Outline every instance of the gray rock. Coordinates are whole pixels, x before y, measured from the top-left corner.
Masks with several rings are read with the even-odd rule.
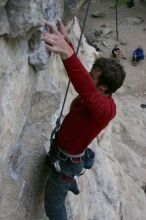
[[[104,12],[98,11],[96,12],[94,12],[90,15],[94,18],[100,18],[105,16],[106,14]]]
[[[95,31],[92,31],[90,32],[86,35],[87,41],[90,45],[91,43],[96,41],[97,40],[97,36],[95,35]]]
[[[4,114],[2,106],[2,103],[0,101],[0,135],[4,126]]]
[[[62,17],[63,11],[63,7],[64,3],[63,0],[49,0],[47,7],[46,13],[47,12],[45,16],[47,20],[51,21],[55,21],[58,17]]]
[[[38,72],[44,69],[45,69],[46,66],[49,60],[49,53],[46,52],[46,49],[44,43],[42,43],[39,48],[32,53],[29,57],[28,60],[30,65],[31,64],[34,68],[36,72]]]
[[[49,0],[49,12],[48,9],[48,0],[24,0],[9,0],[8,4],[2,8],[0,25],[2,34],[8,33],[9,37],[0,37],[0,50],[1,54],[0,65],[0,220],[46,220],[43,207],[43,197],[46,177],[48,169],[48,165],[45,161],[46,152],[49,148],[49,139],[52,128],[52,125],[57,117],[57,111],[60,106],[60,102],[63,98],[64,93],[68,79],[64,73],[64,68],[59,56],[55,55],[51,56],[49,61],[48,68],[38,74],[34,74],[34,70],[28,63],[28,56],[29,61],[36,71],[42,69],[47,62],[47,55],[41,39],[42,30],[38,28],[40,24],[43,13],[55,22],[56,18],[64,13],[65,22],[68,22],[76,12],[83,1],[65,1],[65,8],[63,0]],[[70,193],[68,196],[68,209],[69,219],[77,219],[81,220],[94,219],[110,220],[125,219],[134,219],[144,220],[146,215],[146,197],[144,191],[140,186],[145,186],[146,181],[145,144],[145,127],[146,115],[144,111],[139,111],[141,101],[138,97],[138,92],[136,98],[128,95],[122,99],[124,92],[121,96],[114,95],[117,100],[119,112],[113,123],[113,129],[110,125],[98,137],[93,146],[96,152],[95,165],[93,170],[84,174],[80,180],[83,192],[86,192],[84,200],[83,194],[79,195],[78,200],[74,199]],[[80,58],[90,71],[94,59],[97,54],[93,48],[86,44],[84,38],[81,48]],[[101,27],[96,37],[94,32],[90,40],[93,45],[98,47],[98,40],[102,40],[104,44],[113,45],[113,43],[103,38],[110,35]],[[67,112],[70,102],[74,96],[74,89],[71,87],[66,105],[65,113]],[[71,32],[77,44],[79,33],[75,33],[80,29],[77,27]],[[11,31],[10,36],[8,26],[6,13],[8,17],[11,27]],[[7,1],[0,0],[0,8],[5,5]],[[124,110],[123,106],[127,106],[128,109]],[[131,74],[133,78],[137,74]],[[135,88],[132,84],[130,84],[131,88]],[[6,29],[3,24],[7,24]]]
[[[7,16],[8,14],[10,25],[10,36],[15,37],[23,36],[26,35],[26,31],[27,32],[33,28],[35,28],[41,26],[42,21],[43,17],[42,10],[42,5],[41,1],[37,0],[36,1],[30,0],[24,0],[26,1],[21,0],[17,1],[18,0],[9,0],[6,6]]]
[[[90,43],[89,45],[93,46],[96,50],[97,52],[101,52],[101,49],[99,47],[99,43],[95,41],[95,42]]]
[[[39,48],[42,40],[42,29],[40,29],[34,32],[33,33],[30,38],[28,42],[28,43],[30,50],[34,51],[35,50]]]
[[[95,34],[96,38],[101,37],[103,34],[103,30],[95,30]]]
[[[4,7],[0,7],[0,35],[3,35],[9,33],[9,25],[7,15],[5,10]]]
[[[141,17],[130,17],[126,18],[126,19],[122,21],[122,23],[136,25],[138,25],[144,22],[144,19]]]
[[[8,0],[0,0],[0,7],[1,7],[5,6]]]
[[[86,37],[87,39],[87,41],[89,45],[94,47],[96,50],[96,51],[100,51],[99,44],[96,36],[95,35],[95,31],[91,31],[93,32],[89,32]]]
[[[109,46],[107,42],[105,41],[103,41],[102,44],[104,47],[109,48]]]
[[[73,0],[75,1],[71,0],[64,0],[64,8],[63,19],[62,17],[64,24],[67,24],[76,14],[81,7],[86,1],[87,0]]]
[[[103,27],[105,28],[107,26],[104,24],[100,26]]]
[[[102,26],[101,29],[96,29],[91,32],[88,33],[86,37],[87,37],[87,41],[91,46],[96,47],[94,48],[98,51],[100,51],[100,49],[98,45],[99,45],[99,41],[104,37],[104,38],[108,38],[111,33],[112,35],[113,30],[111,28],[104,26]],[[103,41],[102,42],[103,46],[107,47],[108,49],[109,47],[109,46],[107,42]]]
[[[112,28],[108,27],[101,27],[101,29],[96,29],[95,32],[95,36],[98,37],[108,37],[111,33],[112,35],[113,31]]]
[[[42,194],[45,187],[46,177],[48,172],[48,168],[46,158],[46,152],[44,148],[38,141],[36,137],[32,137],[30,132],[30,135],[24,133],[24,136],[27,141],[24,143],[22,142],[17,144],[17,145],[10,155],[9,164],[9,171],[11,176],[11,180],[9,176],[9,182],[11,182],[11,191],[14,197],[9,199],[8,205],[12,204],[16,206],[16,210],[12,210],[12,208],[10,208],[9,212],[13,213],[14,218],[15,220],[24,219],[41,219],[42,212],[43,208],[43,199]],[[5,219],[11,219],[7,216],[5,216]],[[38,204],[41,200],[41,203],[38,207]],[[13,201],[15,197],[15,202]]]
[[[103,28],[103,32],[102,36],[104,37],[113,33],[113,32],[112,28],[108,27],[104,27],[106,28]]]
[[[45,44],[41,39],[42,38],[42,34],[41,30],[39,31],[38,31],[32,34],[32,35],[29,41],[29,45],[31,52],[28,58],[29,65],[30,64],[31,64],[37,73],[38,72],[42,70],[46,68],[45,67],[49,60],[49,53],[46,51]]]
[[[120,45],[122,45],[126,46],[127,44],[127,42],[120,42]]]

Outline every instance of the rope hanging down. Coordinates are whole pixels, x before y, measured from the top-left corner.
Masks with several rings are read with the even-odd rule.
[[[50,143],[52,143],[53,138],[56,133],[58,130],[60,126],[60,122],[64,108],[67,96],[69,89],[70,84],[70,80],[69,79],[65,94],[61,110],[60,114],[57,120],[56,121],[56,125],[51,134]],[[84,20],[80,36],[76,52],[76,54],[78,54],[81,43],[81,41],[82,39],[85,26],[88,14],[91,1],[92,0],[88,0],[88,3],[86,11]]]

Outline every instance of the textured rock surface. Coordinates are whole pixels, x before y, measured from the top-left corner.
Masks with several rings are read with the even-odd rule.
[[[84,1],[49,0],[39,1],[22,1],[10,0],[8,1],[0,0],[0,8],[2,19],[0,19],[0,50],[1,54],[0,65],[0,220],[46,220],[43,208],[43,194],[47,173],[46,152],[49,148],[49,139],[52,127],[58,114],[68,80],[59,56],[54,55],[48,56],[41,40],[41,26],[43,15],[55,22],[56,18],[63,15],[65,21],[69,21],[74,15],[80,6]],[[131,94],[136,93],[137,89],[142,88],[138,85],[130,84],[130,78],[128,85],[115,96],[118,104],[119,112],[113,124],[107,127],[92,144],[96,152],[96,159],[94,168],[88,171],[80,178],[79,182],[81,190],[81,194],[77,197],[69,193],[66,203],[69,219],[82,220],[145,220],[146,212],[145,208],[146,204],[146,198],[144,190],[146,183],[145,140],[146,117],[145,110],[139,112],[139,108],[142,98],[137,100],[131,95],[125,95],[126,88],[131,88]],[[94,59],[98,55],[93,48],[86,44],[84,37],[79,56],[86,67],[89,71]],[[71,28],[70,32],[76,45],[79,38],[80,29],[76,19],[70,24]],[[76,95],[74,90],[71,85],[65,109],[64,116],[68,109],[72,98]],[[126,112],[124,108],[129,103],[133,103],[128,108]],[[132,78],[139,77],[136,71]],[[48,60],[49,60],[46,71],[44,68]],[[137,132],[139,127],[142,132]],[[146,85],[144,79],[142,84]],[[133,118],[129,119],[132,114]],[[145,75],[144,71],[143,80]]]
[[[7,15],[5,10],[4,7],[0,7],[0,35],[1,35],[9,33],[9,25]]]
[[[73,0],[65,0],[64,3],[64,9],[65,13],[63,15],[63,21],[65,24],[69,22],[67,21],[69,21],[75,16],[77,12],[86,1],[87,0],[79,0],[81,1],[76,0],[72,1]]]
[[[43,17],[42,10],[42,4],[39,0],[33,1],[35,0],[24,0],[26,1],[21,0],[17,1],[18,0],[9,0],[6,6],[7,13],[10,25],[10,36],[14,37],[21,36],[25,35],[27,31],[28,31],[32,28],[40,26]]]
[[[144,22],[144,19],[141,17],[131,17],[127,18],[121,22],[125,22],[127,24],[138,25]]]
[[[46,19],[50,20],[51,21],[55,21],[59,16],[62,17],[64,9],[64,1],[62,0],[49,0],[48,2],[48,6],[46,12]]]
[[[0,219],[2,220],[45,219],[43,207],[43,193],[45,180],[47,171],[45,159],[46,153],[45,148],[49,150],[49,139],[54,119],[56,116],[55,112],[59,107],[61,99],[62,101],[61,91],[64,92],[67,79],[64,74],[64,69],[58,56],[51,56],[47,70],[42,71],[36,74],[39,70],[43,69],[49,58],[45,51],[44,45],[41,40],[41,26],[43,15],[48,14],[54,21],[62,12],[64,2],[59,3],[52,1],[53,7],[50,1],[19,1],[11,0],[9,1],[1,1],[0,6],[1,14],[2,18],[0,22],[1,27],[0,30],[0,50],[1,54],[0,67]],[[68,98],[71,99],[73,91],[71,87],[71,93]],[[49,11],[46,7],[50,7]],[[84,49],[81,50],[83,54]],[[51,117],[55,114],[53,118]]]
[[[7,14],[5,8],[5,6],[7,2],[7,0],[1,0],[0,3],[0,35],[1,35],[5,34],[9,32],[9,26]]]
[[[90,15],[94,18],[100,18],[105,16],[106,14],[105,13],[100,11],[95,11],[97,12],[94,12]]]

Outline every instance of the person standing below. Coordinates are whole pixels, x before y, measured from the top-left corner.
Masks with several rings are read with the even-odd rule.
[[[121,50],[117,44],[116,44],[113,49],[112,52],[113,59],[114,58],[120,59],[118,58],[126,59],[126,57],[124,57]]]
[[[126,74],[122,66],[113,59],[103,58],[96,59],[89,74],[82,64],[72,48],[73,48],[68,35],[60,19],[58,22],[59,30],[50,22],[45,21],[46,28],[50,31],[44,33],[43,38],[47,49],[57,54],[59,54],[65,67],[68,76],[78,95],[73,101],[69,112],[66,116],[57,134],[55,145],[53,146],[54,150],[54,155],[50,153],[50,158],[53,162],[48,175],[48,180],[46,186],[45,197],[44,201],[46,214],[50,220],[67,220],[67,217],[65,205],[65,200],[68,192],[74,180],[75,176],[79,176],[84,166],[84,156],[85,150],[91,142],[108,124],[116,115],[116,105],[112,96],[115,91],[122,86]],[[57,160],[54,160],[55,156]]]
[[[144,60],[144,51],[140,45],[139,45],[137,49],[134,50],[133,55],[132,61],[135,66],[140,60]]]

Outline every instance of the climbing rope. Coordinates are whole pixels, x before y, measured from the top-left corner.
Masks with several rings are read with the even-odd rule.
[[[60,122],[64,108],[67,96],[69,89],[70,84],[70,80],[69,79],[65,94],[61,110],[60,114],[57,120],[56,121],[56,125],[51,134],[50,143],[51,145],[53,140],[54,139],[56,134],[60,127]],[[85,16],[83,23],[83,25],[81,31],[80,37],[78,43],[77,49],[76,51],[76,55],[78,54],[81,43],[81,42],[83,35],[84,30],[87,19],[88,14],[90,6],[91,0],[88,0],[88,3],[86,11]]]

